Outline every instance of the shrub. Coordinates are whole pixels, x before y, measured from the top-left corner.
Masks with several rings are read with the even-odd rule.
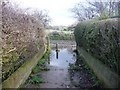
[[[116,18],[114,19],[109,19],[97,21],[93,21],[91,22],[92,21],[86,22],[88,21],[80,23],[76,26],[74,34],[75,34],[75,38],[78,46],[82,47],[87,51],[93,55],[93,56],[97,58],[110,68],[117,73],[119,73],[120,71],[120,69],[118,65],[120,64],[120,60],[119,62],[120,56],[118,52],[119,52],[120,35],[119,34],[120,32],[118,23],[118,19]]]
[[[39,52],[39,50],[43,47],[44,43],[44,28],[42,23],[35,17],[24,13],[23,10],[15,8],[8,2],[4,2],[3,0],[2,5],[2,41],[3,39],[2,48],[3,52],[2,53],[2,80],[4,80],[6,79],[16,70],[27,60],[30,60],[35,54]]]

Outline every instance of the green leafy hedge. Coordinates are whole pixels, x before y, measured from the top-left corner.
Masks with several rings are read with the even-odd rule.
[[[49,36],[51,40],[69,40],[73,39],[73,36],[70,34],[63,34],[59,35],[51,35]]]
[[[95,57],[97,58],[110,68],[117,73],[119,73],[120,71],[120,67],[119,69],[120,60],[119,62],[120,57],[119,52],[118,54],[120,47],[120,26],[118,24],[118,20],[117,18],[115,19],[109,19],[97,21],[87,21],[79,23],[76,27],[74,32],[76,41],[77,42],[77,46],[83,47],[86,51],[90,53]]]

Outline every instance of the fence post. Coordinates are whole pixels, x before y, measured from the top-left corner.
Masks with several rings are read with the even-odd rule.
[[[58,60],[58,43],[56,43],[56,57]]]

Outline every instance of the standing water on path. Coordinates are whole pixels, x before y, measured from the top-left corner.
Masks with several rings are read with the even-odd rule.
[[[51,51],[50,62],[50,66],[55,66],[61,68],[68,68],[70,63],[72,64],[75,63],[76,59],[75,55],[74,57],[75,53],[69,52],[71,51],[66,48],[62,48],[64,49],[60,49],[58,53],[58,60],[56,57],[56,51],[54,50]]]
[[[59,50],[58,55],[58,60],[56,57],[56,50],[52,50],[51,52],[50,59],[50,63],[47,65],[50,70],[46,72],[41,73],[41,75],[45,81],[45,83],[43,83],[39,86],[42,88],[51,88],[49,87],[54,88],[65,88],[70,87],[70,78],[68,70],[70,64],[74,64],[76,60],[75,53],[73,55],[73,52],[70,52],[70,48],[69,51],[67,48],[63,48]]]
[[[85,69],[84,66],[85,65],[81,59],[78,60],[76,57],[77,57],[76,53],[72,51],[75,49],[75,45],[71,46],[69,45],[64,47],[60,47],[60,43],[59,46],[58,50],[56,49],[55,49],[55,45],[53,45],[54,47],[51,47],[51,53],[49,58],[47,62],[46,61],[46,65],[49,70],[47,71],[43,71],[39,73],[37,73],[37,76],[43,77],[41,78],[45,81],[43,83],[37,84],[29,84],[25,87],[28,88],[87,88],[97,86],[98,82],[95,81],[91,78],[93,78],[90,72],[88,71],[90,70]]]

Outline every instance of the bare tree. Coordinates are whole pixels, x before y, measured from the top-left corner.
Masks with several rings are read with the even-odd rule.
[[[92,19],[98,17],[101,19],[107,18],[113,16],[117,16],[118,14],[118,2],[114,2],[113,0],[109,0],[106,2],[104,2],[101,0],[98,1],[94,0],[94,3],[92,0],[92,2],[87,0],[86,4],[82,3],[79,3],[75,5],[72,9],[72,11],[75,15],[75,18],[77,18],[79,22],[80,21],[87,20],[88,19]]]
[[[35,10],[33,16],[37,17],[38,19],[38,20],[42,21],[42,22],[44,25],[44,27],[48,26],[51,19],[50,18],[47,11],[45,10]]]
[[[92,2],[88,1],[89,4],[94,7],[94,10],[98,13],[100,17],[103,15],[105,15],[109,17],[117,15],[118,7],[118,2],[116,2],[112,0],[108,0],[105,2],[104,2],[101,0],[99,2],[95,0],[95,2]]]
[[[83,5],[80,3],[79,3],[75,5],[74,8],[71,9],[71,10],[74,14],[74,18],[77,18],[79,20],[77,21],[81,21],[86,20],[86,17],[84,15],[85,12],[84,11]]]

